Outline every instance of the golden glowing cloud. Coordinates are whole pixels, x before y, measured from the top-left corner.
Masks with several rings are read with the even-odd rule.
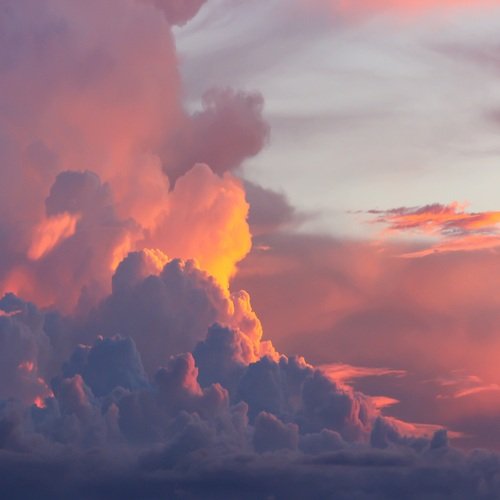
[[[251,247],[251,236],[247,220],[249,206],[245,199],[245,195],[241,182],[229,174],[220,177],[212,172],[208,166],[199,164],[178,180],[174,191],[169,194],[163,217],[159,219],[153,231],[146,237],[144,247],[149,248],[157,248],[169,255],[186,259],[195,259],[203,269],[213,276],[226,287],[235,270],[236,264],[246,256]]]

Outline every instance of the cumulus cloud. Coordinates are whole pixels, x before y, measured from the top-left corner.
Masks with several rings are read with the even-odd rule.
[[[148,386],[148,380],[142,365],[142,361],[134,343],[131,338],[111,337],[113,338],[99,338],[93,347],[79,345],[63,368],[63,375],[68,378],[79,374],[95,395],[100,397],[110,394],[117,386],[130,390],[137,390]]]
[[[107,471],[96,485],[74,477],[65,486],[70,489],[79,486],[99,489],[104,481],[116,488],[115,478],[127,470],[133,475],[163,474],[169,471],[190,489],[185,472],[204,475],[205,468],[219,467],[222,474],[229,462],[256,465],[276,460],[281,461],[283,479],[267,486],[274,495],[286,490],[286,478],[297,464],[309,464],[310,472],[323,475],[321,464],[334,464],[355,468],[362,464],[373,468],[401,462],[412,472],[418,463],[426,467],[442,467],[442,460],[449,455],[453,471],[457,461],[470,459],[450,449],[445,432],[423,437],[413,425],[383,416],[372,400],[301,358],[278,355],[269,343],[262,342],[262,330],[245,293],[230,294],[192,262],[170,261],[157,252],[131,253],[118,268],[113,281],[113,292],[86,321],[72,320],[66,324],[67,342],[74,345],[73,353],[64,359],[67,351],[60,344],[60,331],[53,312],[42,312],[12,295],[5,296],[1,303],[3,315],[0,319],[11,330],[22,325],[30,342],[41,341],[44,348],[32,348],[30,368],[41,385],[35,393],[24,380],[4,382],[16,398],[25,393],[25,400],[6,402],[0,409],[0,445],[7,469],[17,463],[16,453],[45,458],[32,466],[39,470],[63,455],[70,471],[80,462],[80,450],[108,448],[97,460]],[[119,337],[103,326],[98,329],[106,336],[96,338],[90,325],[102,314],[115,319],[116,330],[125,336]],[[191,348],[177,344],[189,330],[185,320],[198,318],[201,336],[191,339]],[[152,314],[166,312],[164,329],[149,338]],[[200,322],[202,307],[226,317],[210,327],[211,317]],[[12,341],[5,344],[5,359],[13,359],[19,347]],[[40,482],[41,495],[55,495],[52,486]],[[140,299],[150,308],[142,312],[133,308]],[[96,339],[89,345],[81,344],[82,336]],[[168,483],[162,481],[158,491],[170,491]],[[344,487],[353,489],[357,473]],[[28,463],[18,466],[21,478]],[[238,466],[232,471],[240,475],[245,469]],[[152,357],[153,348],[162,354],[156,358]],[[16,367],[5,364],[16,375]],[[146,371],[142,364],[142,354],[146,362]]]
[[[262,148],[268,136],[260,94],[223,89],[207,91],[201,111],[190,115],[184,108],[171,25],[187,23],[203,5],[203,0],[142,0],[67,2],[60,0],[7,0],[0,14],[0,163],[4,181],[0,186],[0,290],[5,293],[0,300],[0,487],[12,498],[73,498],[245,497],[344,496],[390,496],[410,489],[418,494],[464,492],[473,499],[498,494],[499,456],[482,452],[467,454],[451,449],[446,430],[429,426],[426,435],[416,425],[386,416],[375,400],[348,385],[345,378],[306,362],[303,357],[281,355],[267,339],[247,292],[231,283],[237,265],[251,249],[248,203],[270,207],[274,217],[266,221],[257,206],[250,214],[250,223],[266,235],[292,221],[293,211],[283,196],[237,179],[232,172]],[[344,262],[358,264],[341,308],[349,314],[361,301],[360,284],[370,266],[377,290],[378,262],[356,262],[365,252],[352,246]],[[272,246],[261,271],[263,275],[285,269],[289,277],[291,255],[277,269]],[[332,274],[350,283],[352,276],[346,271]],[[306,273],[317,272],[317,253]],[[287,308],[307,302],[301,287],[301,299]],[[461,222],[469,231],[472,220]]]
[[[172,144],[168,145],[169,149],[173,149],[173,155],[167,162],[165,166],[166,172],[173,183],[196,163],[204,163],[209,164],[213,171],[221,175],[240,166],[244,159],[255,155],[262,150],[269,133],[269,128],[262,115],[264,102],[262,97],[259,93],[236,92],[231,89],[212,89],[204,94],[202,101],[202,110],[193,114],[191,118],[183,129],[176,135],[172,137]]]
[[[451,449],[446,432],[435,428],[427,438],[413,425],[383,416],[371,399],[301,359],[277,355],[270,344],[260,343],[261,332],[251,315],[237,315],[234,301],[233,314],[239,318],[239,326],[213,325],[191,352],[163,356],[161,365],[149,373],[142,366],[141,355],[131,337],[96,337],[92,345],[77,345],[82,328],[89,334],[87,327],[73,321],[70,339],[75,348],[65,363],[57,350],[58,338],[51,312],[42,312],[10,294],[2,299],[3,322],[12,330],[17,321],[33,337],[40,336],[47,345],[31,353],[37,377],[49,377],[49,366],[38,371],[49,350],[60,362],[57,373],[51,372],[50,390],[38,392],[40,399],[33,404],[30,386],[5,380],[17,399],[26,393],[24,401],[7,400],[0,404],[0,455],[3,465],[0,483],[10,489],[14,498],[36,490],[40,498],[58,498],[74,490],[98,497],[104,494],[154,496],[171,492],[207,497],[233,493],[233,486],[224,479],[229,473],[243,482],[250,472],[259,485],[250,492],[292,496],[310,482],[312,474],[321,484],[318,494],[339,492],[346,495],[359,490],[362,499],[377,485],[382,496],[390,495],[394,484],[399,488],[414,488],[412,478],[426,470],[419,486],[424,491],[454,491],[456,476],[470,494],[494,495],[498,487],[492,475],[498,468],[496,455],[467,454]],[[191,263],[169,261],[158,276],[157,255],[131,254],[117,270],[113,293],[127,294],[153,277],[185,294],[175,297],[178,315],[193,316],[189,282],[199,287],[198,299],[218,284]],[[44,472],[61,468],[67,471],[63,486],[45,482]],[[2,351],[9,360],[19,348],[15,342],[8,342]],[[32,488],[11,482],[9,478],[23,479],[29,469]],[[337,466],[350,475],[338,486]],[[151,299],[154,309],[163,310],[170,304]],[[132,490],[122,491],[123,481],[133,481]],[[267,466],[275,479],[269,482],[262,466]],[[448,473],[434,482],[433,477],[446,467]],[[83,462],[91,478],[79,475]],[[388,471],[383,482],[373,480],[383,471]],[[152,489],[141,489],[155,476]],[[141,346],[148,360],[147,342]],[[120,318],[125,309],[114,312]],[[290,491],[291,478],[297,483]],[[159,346],[157,338],[148,342]],[[219,288],[219,296],[228,300]]]
[[[262,117],[263,100],[258,94],[213,89],[207,92],[202,111],[191,116],[184,108],[176,53],[170,25],[183,23],[195,15],[203,1],[137,0],[102,5],[95,0],[68,5],[56,0],[7,2],[0,19],[2,29],[0,103],[3,110],[0,129],[2,173],[9,182],[2,183],[0,209],[1,253],[0,292],[14,292],[45,306],[54,305],[67,312],[88,310],[108,293],[110,280],[119,262],[131,251],[152,248],[172,256],[195,260],[225,285],[233,275],[236,263],[250,250],[251,240],[246,220],[248,208],[241,183],[228,172],[261,149],[267,136],[267,126]],[[61,280],[57,287],[49,277],[57,266]],[[104,19],[115,19],[111,26]]]
[[[40,401],[44,396],[48,396],[51,392],[44,379],[52,353],[52,348],[50,339],[44,330],[44,321],[43,314],[32,304],[24,302],[11,294],[7,294],[0,301],[0,310],[4,313],[0,315],[1,369],[0,398],[4,399],[15,398],[29,404]]]
[[[262,234],[271,233],[277,230],[288,228],[295,222],[299,222],[301,218],[284,194],[263,187],[249,181],[244,182],[246,198],[250,206],[248,220],[251,230],[253,236],[258,236]]]
[[[172,260],[155,273],[145,263],[150,260],[148,253],[131,253],[118,267],[113,282],[113,292],[89,315],[82,340],[93,335],[101,334],[112,336],[117,334],[131,337],[137,345],[147,369],[150,373],[167,361],[171,355],[193,350],[197,344],[205,338],[208,328],[215,322],[237,330],[240,354],[235,359],[244,362],[256,361],[262,352],[273,354],[275,350],[267,343],[262,341],[262,326],[251,306],[249,295],[245,291],[231,292],[224,288],[212,277],[198,267],[194,261]],[[209,335],[208,343],[213,338]]]

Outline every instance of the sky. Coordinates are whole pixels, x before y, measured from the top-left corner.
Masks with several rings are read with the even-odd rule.
[[[0,483],[9,498],[86,499],[228,498],[493,499],[500,497],[500,301],[500,207],[497,200],[500,105],[499,81],[500,3],[494,0],[115,0],[1,0],[0,11]]]
[[[499,21],[496,2],[394,2],[261,1],[241,2],[219,0],[205,6],[193,22],[176,32],[188,102],[197,102],[206,85],[233,86],[259,90],[266,98],[266,113],[272,132],[268,147],[245,165],[245,177],[286,193],[295,207],[317,214],[306,226],[308,230],[363,236],[367,230],[345,213],[354,210],[385,209],[434,203],[469,202],[475,210],[495,210],[496,200],[498,137],[498,39]]]

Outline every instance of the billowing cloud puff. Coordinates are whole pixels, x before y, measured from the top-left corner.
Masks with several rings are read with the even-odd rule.
[[[294,220],[298,218],[294,208],[289,202],[284,194],[263,187],[249,181],[245,181],[244,185],[247,200],[250,206],[248,221],[251,228],[252,235],[257,236],[268,233],[290,226]]]
[[[24,258],[14,267],[3,286],[44,305],[56,305],[64,311],[70,311],[78,306],[80,310],[87,310],[109,291],[109,283],[113,272],[130,250],[143,249],[152,257],[156,255],[157,265],[160,269],[167,259],[163,252],[188,259],[193,257],[223,285],[227,284],[235,269],[235,264],[245,256],[251,247],[251,237],[246,219],[248,208],[243,189],[238,181],[228,176],[220,178],[206,166],[199,165],[182,178],[174,191],[167,193],[162,212],[150,230],[131,218],[120,218],[109,184],[103,183],[95,173],[88,171],[68,171],[58,174],[46,200],[46,219],[39,231],[34,234],[28,258]],[[57,284],[49,278],[57,267],[59,279]],[[52,232],[47,237],[47,230],[52,228]]]
[[[262,412],[257,417],[255,423],[255,429],[253,439],[253,443],[256,451],[261,453],[268,451],[276,451],[282,449],[296,450],[298,446],[298,429],[297,425],[289,423],[285,424],[272,414]]]
[[[13,401],[0,403],[0,458],[3,464],[0,484],[7,484],[5,473],[21,479],[29,467],[40,497],[59,497],[56,489],[42,480],[45,465],[58,469],[61,455],[72,477],[64,485],[64,494],[76,487],[98,493],[105,483],[115,492],[122,492],[115,477],[136,481],[139,489],[150,475],[156,476],[153,497],[173,491],[170,481],[181,481],[186,492],[197,492],[192,479],[204,485],[210,475],[218,480],[208,489],[216,495],[233,491],[222,478],[230,473],[245,481],[250,466],[267,493],[293,495],[315,475],[323,486],[318,494],[373,490],[373,481],[359,472],[359,466],[376,474],[393,467],[382,484],[376,483],[381,495],[389,494],[394,480],[400,488],[413,488],[413,479],[421,468],[437,472],[448,466],[450,472],[437,482],[426,475],[418,483],[423,492],[439,487],[453,492],[455,475],[459,469],[467,492],[493,494],[497,487],[491,475],[497,468],[496,455],[466,455],[450,448],[445,431],[437,431],[431,439],[420,436],[411,425],[383,416],[368,397],[355,391],[299,358],[278,357],[270,344],[261,343],[261,329],[244,293],[230,295],[192,262],[170,261],[159,271],[166,256],[153,252],[132,253],[116,270],[112,294],[93,315],[105,314],[123,328],[134,318],[143,318],[143,326],[137,323],[121,337],[98,337],[91,346],[77,345],[82,336],[92,336],[92,314],[88,324],[73,320],[66,324],[66,341],[75,346],[69,360],[62,364],[61,334],[54,313],[43,313],[10,294],[1,300],[2,318],[11,330],[24,327],[27,339],[43,338],[44,349],[32,348],[31,357],[35,373],[43,387],[34,406],[31,385],[8,381],[11,388],[26,396],[24,404]],[[193,353],[175,354],[175,345],[187,330],[188,319],[199,316],[204,307],[226,315],[226,325],[216,324],[200,337]],[[80,450],[96,449],[86,467],[102,471],[98,482],[73,475],[79,470]],[[148,321],[161,311],[165,311],[168,325],[178,326],[178,331],[156,332],[157,338],[148,337]],[[146,372],[142,366],[141,353],[152,368],[151,346],[162,346],[166,346],[159,366]],[[342,489],[334,479],[337,465],[353,476],[343,482]],[[7,342],[3,351],[9,360],[19,348],[15,342]],[[265,464],[276,479],[269,484],[261,467]],[[150,307],[142,312],[133,309],[140,299]],[[50,378],[51,393],[41,377]],[[9,486],[16,496],[21,486]],[[298,484],[290,491],[291,476]],[[39,460],[28,465],[27,456]],[[49,352],[52,362],[42,363]],[[59,370],[53,369],[55,359],[59,360]]]
[[[236,92],[231,89],[212,89],[203,96],[202,103],[203,109],[193,115],[184,130],[180,131],[179,135],[172,137],[173,142],[168,148],[173,150],[173,156],[167,161],[166,172],[173,183],[196,163],[206,163],[217,173],[221,175],[239,166],[244,159],[256,155],[263,147],[269,133],[269,127],[262,117],[263,105],[262,95],[255,93]]]
[[[437,431],[431,439],[406,436],[395,422],[378,414],[363,396],[337,384],[320,371],[298,359],[281,358],[278,363],[266,357],[250,364],[234,359],[239,349],[224,348],[218,354],[222,366],[239,366],[237,392],[230,397],[228,390],[218,383],[199,385],[200,374],[194,358],[190,353],[174,356],[149,379],[142,369],[140,358],[131,339],[98,339],[92,348],[78,347],[61,374],[51,383],[55,395],[45,398],[43,407],[24,407],[12,401],[0,403],[0,482],[14,498],[35,492],[39,498],[60,498],[72,491],[78,499],[86,496],[134,498],[138,493],[144,498],[183,493],[198,497],[226,495],[240,497],[241,484],[249,485],[248,498],[270,494],[300,498],[305,491],[320,496],[335,494],[347,499],[355,492],[361,498],[370,498],[375,491],[381,498],[392,498],[397,491],[411,491],[423,497],[428,493],[442,492],[452,498],[464,492],[472,498],[493,498],[499,492],[496,477],[500,470],[500,461],[496,455],[483,452],[465,454],[449,447],[446,431]],[[61,473],[61,483],[47,482],[44,478],[48,470]],[[21,304],[10,296],[4,304],[6,315]],[[236,339],[227,329],[216,326],[210,336],[222,333],[229,339]],[[87,473],[80,477],[81,464]]]
[[[169,255],[186,259],[195,258],[203,268],[218,279],[225,286],[234,272],[236,263],[244,258],[251,248],[251,237],[246,219],[249,207],[240,181],[227,174],[222,177],[215,175],[207,165],[197,164],[177,182],[175,190],[170,193],[163,214],[158,218],[155,228],[146,232],[143,245],[150,248],[159,248]]]
[[[198,342],[203,340],[209,327],[215,322],[236,329],[240,338],[239,344],[240,354],[234,356],[236,361],[249,363],[259,358],[261,352],[275,353],[270,345],[262,341],[262,326],[252,309],[248,295],[244,292],[230,293],[192,261],[172,260],[160,271],[152,272],[151,253],[131,253],[119,266],[113,280],[113,292],[90,316],[86,334],[121,335],[129,336],[134,339],[142,356],[146,369],[151,373],[166,362],[171,355],[193,350]]]
[[[43,316],[33,304],[26,303],[10,294],[3,297],[0,301],[0,399],[16,398],[25,403],[32,403],[45,396],[49,395],[50,391],[43,377],[49,361],[51,348],[50,341],[43,328]]]
[[[96,396],[104,396],[110,394],[115,388],[119,387],[130,390],[137,390],[148,386],[148,380],[143,368],[141,359],[133,341],[130,337],[126,338],[115,337],[104,339],[100,337],[92,348],[84,345],[79,345],[72,355],[68,363],[64,364],[63,373],[65,377],[72,377],[76,375],[80,375]]]
[[[35,298],[45,304],[56,304],[65,310],[70,310],[76,304],[87,296],[100,296],[107,290],[110,271],[114,265],[117,248],[132,237],[139,234],[139,229],[133,221],[120,219],[116,212],[109,185],[103,184],[95,173],[87,171],[81,172],[69,171],[58,174],[46,200],[47,221],[66,213],[78,217],[73,234],[61,239],[55,247],[35,262],[29,263],[26,267],[36,277]],[[59,278],[57,284],[49,278],[56,268]]]

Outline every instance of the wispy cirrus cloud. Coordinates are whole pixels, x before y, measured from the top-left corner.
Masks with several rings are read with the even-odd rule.
[[[458,399],[478,394],[483,392],[500,391],[500,385],[493,383],[487,383],[480,377],[476,375],[466,373],[456,370],[447,377],[442,377],[437,380],[438,384],[442,387],[443,392],[437,396],[440,399],[450,399],[448,398]]]
[[[348,383],[359,378],[389,376],[402,377],[406,375],[406,371],[380,367],[370,367],[356,366],[344,363],[331,363],[333,364],[323,365],[319,367],[325,374],[341,383]]]
[[[402,256],[410,258],[421,257],[436,253],[441,253],[490,249],[500,246],[500,211],[472,212],[466,211],[467,205],[455,202],[445,205],[436,203],[419,207],[403,207],[387,210],[371,210],[367,212],[375,218],[370,222],[385,225],[383,236],[411,236],[426,240],[423,249],[403,254]]]

